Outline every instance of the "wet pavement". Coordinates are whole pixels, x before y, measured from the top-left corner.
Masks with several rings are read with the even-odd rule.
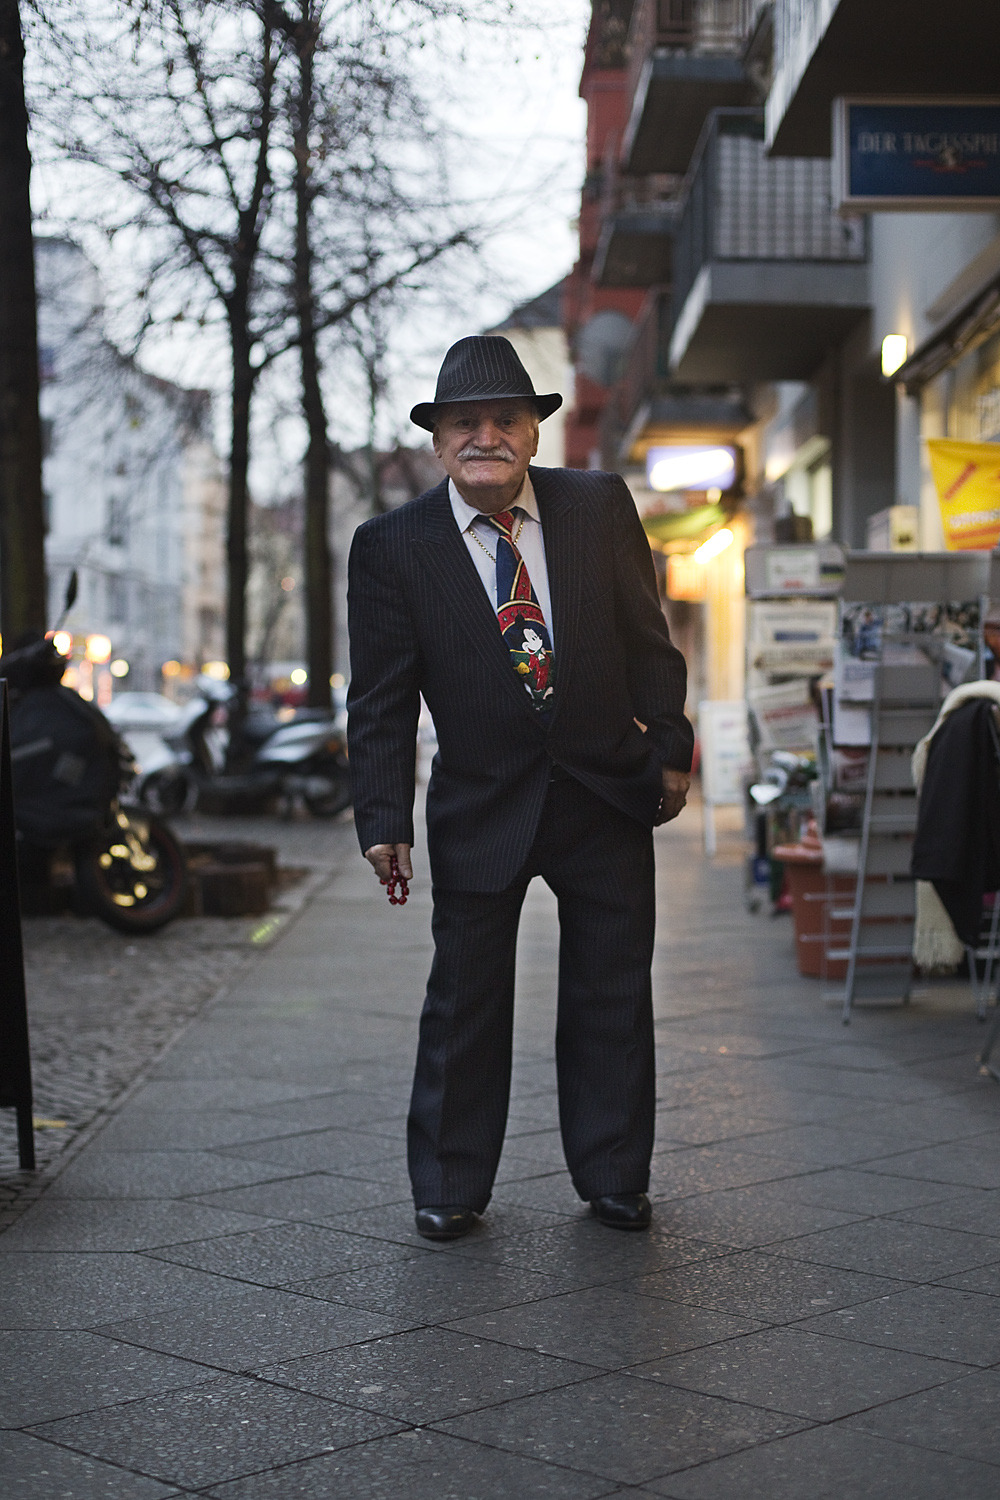
[[[48,1175],[45,1190],[0,1240],[0,1493],[27,1500],[208,1495],[220,1500],[497,1500],[644,1495],[696,1500],[991,1497],[1000,1492],[1000,1154],[1000,1088],[977,1070],[978,1029],[967,987],[938,987],[904,1010],[860,1010],[847,1030],[819,984],[796,975],[789,924],[744,911],[737,839],[723,836],[715,862],[702,859],[696,814],[658,833],[661,919],[655,971],[660,1103],[650,1234],[628,1235],[599,1226],[575,1197],[562,1163],[553,1088],[555,902],[536,882],[523,921],[513,1107],[495,1197],[476,1232],[454,1245],[431,1246],[414,1235],[404,1159],[404,1117],[428,947],[429,896],[421,877],[406,908],[392,908],[347,841],[335,873],[267,950],[254,954]]]

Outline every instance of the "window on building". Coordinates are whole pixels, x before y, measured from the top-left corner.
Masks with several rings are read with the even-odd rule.
[[[127,502],[124,496],[109,496],[107,504],[106,539],[110,545],[125,546],[128,540],[128,525]]]
[[[121,575],[113,574],[108,577],[108,592],[107,603],[109,624],[126,624],[128,619],[128,586],[127,579]]]

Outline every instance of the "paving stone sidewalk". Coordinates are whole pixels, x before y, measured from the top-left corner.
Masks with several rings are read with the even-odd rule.
[[[193,817],[178,820],[175,826],[183,838],[247,839],[275,846],[284,873],[299,877],[283,886],[266,917],[179,919],[158,932],[139,938],[113,930],[97,918],[70,914],[25,918],[24,935],[36,1127],[36,1157],[43,1178],[17,1171],[16,1124],[13,1111],[0,1110],[0,1231],[13,1221],[63,1153],[68,1151],[177,1032],[259,949],[271,941],[308,895],[312,885],[357,851],[351,821],[327,823],[306,819]]]
[[[429,937],[426,879],[405,908],[391,908],[360,860],[350,859],[282,938],[189,1026],[114,1116],[0,1240],[0,1494],[21,1500],[147,1500],[195,1494],[226,1500],[581,1500],[623,1494],[690,1500],[889,1500],[994,1499],[1000,1491],[1000,1088],[976,1069],[980,1036],[966,989],[939,989],[904,1011],[861,1011],[847,1031],[817,985],[795,974],[788,924],[744,912],[735,838],[711,865],[701,857],[696,815],[659,832],[661,922],[656,961],[660,1110],[654,1170],[655,1228],[645,1236],[600,1228],[575,1198],[561,1161],[552,1062],[555,915],[552,897],[536,884],[526,910],[521,956],[514,1101],[495,1199],[476,1233],[452,1246],[431,1247],[413,1234],[402,1131]]]

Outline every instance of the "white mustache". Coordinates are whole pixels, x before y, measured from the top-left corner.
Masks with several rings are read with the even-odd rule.
[[[472,459],[482,459],[509,463],[513,461],[512,457],[503,449],[483,449],[473,445],[465,448],[458,455],[460,462]]]

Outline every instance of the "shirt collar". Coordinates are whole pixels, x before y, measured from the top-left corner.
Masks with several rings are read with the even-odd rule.
[[[464,532],[469,529],[478,517],[482,514],[467,503],[458,490],[453,480],[449,479],[448,493],[453,513],[460,531]],[[529,518],[540,523],[540,516],[537,501],[530,476],[526,473],[521,489],[513,504],[523,510]]]

